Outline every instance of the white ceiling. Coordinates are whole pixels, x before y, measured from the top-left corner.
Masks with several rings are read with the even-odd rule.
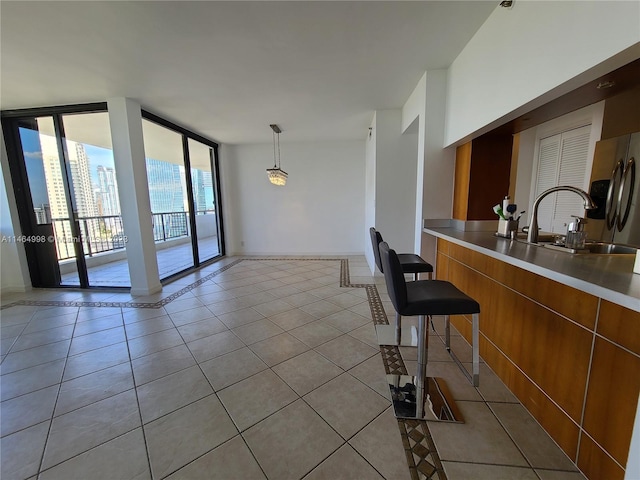
[[[447,68],[494,9],[499,1],[282,1],[226,1],[129,1],[41,2],[1,0],[0,5],[0,108],[7,109],[104,101],[111,97],[131,97],[149,110],[211,139],[230,144],[271,142],[271,123],[280,124],[282,141],[364,139],[375,110],[402,107],[426,69]]]

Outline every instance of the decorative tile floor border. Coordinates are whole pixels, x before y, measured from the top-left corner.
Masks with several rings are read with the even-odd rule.
[[[368,299],[374,325],[388,325],[389,323],[385,310],[376,287],[375,285],[367,285],[365,286],[368,298]]]
[[[447,480],[447,478],[437,452],[426,421],[422,420],[397,419],[404,448],[412,480]]]
[[[164,306],[222,273],[244,261],[340,261],[340,287],[349,288],[365,288],[371,312],[374,325],[385,325],[389,324],[384,308],[375,284],[350,284],[349,260],[336,258],[283,258],[243,258],[235,260],[215,271],[201,278],[172,294],[156,302],[126,302],[21,300],[1,306],[0,311],[16,306],[96,307],[147,308],[159,308]],[[417,420],[397,419],[400,432],[412,480],[447,480],[426,422]],[[398,347],[385,345],[380,347],[386,374],[406,375],[407,371],[403,361]]]
[[[326,258],[245,258],[238,259],[201,278],[172,294],[156,302],[115,302],[93,301],[73,301],[21,300],[0,306],[0,311],[15,306],[49,306],[72,307],[109,307],[132,308],[159,308],[164,306],[215,277],[221,273],[244,261],[281,261],[285,260],[292,261],[341,261],[341,286],[359,287],[362,285],[350,285],[348,281],[348,259]],[[342,285],[344,276],[343,269],[346,269],[346,285]]]
[[[385,369],[386,374],[397,375],[409,375],[405,365],[398,347],[394,345],[380,345],[380,349]]]
[[[412,480],[448,480],[444,470],[429,430],[427,422],[423,420],[398,419],[397,421],[402,440],[407,462]],[[379,345],[380,350],[386,374],[399,375],[409,375],[397,345]],[[388,325],[389,322],[376,286],[372,284],[363,285],[366,291],[374,325]]]
[[[246,259],[238,259],[205,276],[199,279],[193,283],[156,302],[151,303],[145,302],[124,302],[84,301],[54,301],[22,300],[11,303],[0,307],[0,311],[14,306],[49,306],[72,307],[109,307],[132,308],[158,308],[162,307],[188,292],[199,286],[223,272],[245,260]]]

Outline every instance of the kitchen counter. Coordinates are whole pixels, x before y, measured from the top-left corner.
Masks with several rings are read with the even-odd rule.
[[[640,274],[632,273],[635,257],[631,254],[602,255],[598,254],[572,254],[495,236],[493,232],[479,231],[464,231],[451,227],[430,227],[422,229],[424,233],[438,237],[563,284],[607,300],[640,313]]]

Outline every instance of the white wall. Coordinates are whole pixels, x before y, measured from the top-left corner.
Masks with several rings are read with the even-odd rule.
[[[225,146],[221,161],[225,203],[223,207],[225,222],[228,254],[267,255],[290,254],[309,255],[364,254],[365,182],[365,143],[361,141],[286,143],[281,137],[282,169],[290,173],[286,186],[280,187],[270,184],[265,169],[273,167],[273,149],[271,144]]]
[[[424,219],[450,219],[452,214],[455,155],[455,148],[443,148],[445,125],[447,78],[447,70],[430,70],[424,74],[402,108],[402,131],[417,129],[417,155],[414,253],[421,253],[422,227]]]
[[[369,228],[375,225],[376,205],[375,201],[376,195],[376,140],[377,136],[376,119],[376,114],[375,112],[370,126],[370,130],[365,142],[365,233],[365,256],[372,272],[375,273],[376,269],[375,261],[370,238]]]
[[[424,157],[425,161],[423,195],[423,211],[421,219],[425,218],[434,219],[449,219],[452,215],[455,160],[455,148],[443,149],[445,129],[446,96],[447,90],[447,70],[433,70],[427,72],[426,81],[426,93]]]
[[[476,136],[633,60],[640,56],[640,1],[585,1],[577,2],[555,1],[515,1],[512,10],[497,7],[449,68],[445,146]]]
[[[416,184],[418,137],[417,133],[402,133],[402,112],[399,108],[392,110],[377,110],[376,115],[376,167],[375,226],[389,245],[398,252],[413,252],[414,248],[416,201]]]
[[[414,229],[414,240],[413,253],[419,254],[421,250],[421,242],[424,213],[423,209],[424,201],[425,156],[426,112],[426,82],[427,72],[425,72],[408,98],[402,108],[402,123],[401,128],[402,132],[406,132],[415,130],[417,133],[417,151],[416,176],[415,181],[416,187]]]

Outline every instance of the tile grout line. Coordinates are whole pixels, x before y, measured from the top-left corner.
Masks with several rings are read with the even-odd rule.
[[[38,464],[36,476],[39,476],[42,470],[42,467],[49,443],[51,432],[55,418],[55,414],[61,391],[65,371],[67,366],[69,355],[73,341],[73,332],[75,332],[79,310],[76,313],[76,317],[73,329],[72,334],[64,361],[64,365],[60,377],[60,381],[57,385],[58,388],[53,406],[45,440],[42,453]],[[54,465],[49,468],[56,467]]]
[[[484,403],[503,430],[527,464],[530,469],[539,477],[535,471],[535,467],[533,466],[523,450],[518,444],[511,434],[506,426],[500,419],[496,413],[491,407],[490,403],[486,400]],[[514,466],[513,464],[508,466]]]
[[[131,351],[129,343],[129,338],[124,321],[124,312],[122,312],[123,327],[125,338],[125,342],[127,350],[129,369],[130,369],[134,392],[138,411],[138,415],[140,422],[140,427],[146,454],[147,464],[151,478],[154,478],[151,462],[150,454],[144,425],[144,421],[142,417],[142,409],[140,405],[140,402],[135,374],[133,368],[133,360],[131,355]]]

